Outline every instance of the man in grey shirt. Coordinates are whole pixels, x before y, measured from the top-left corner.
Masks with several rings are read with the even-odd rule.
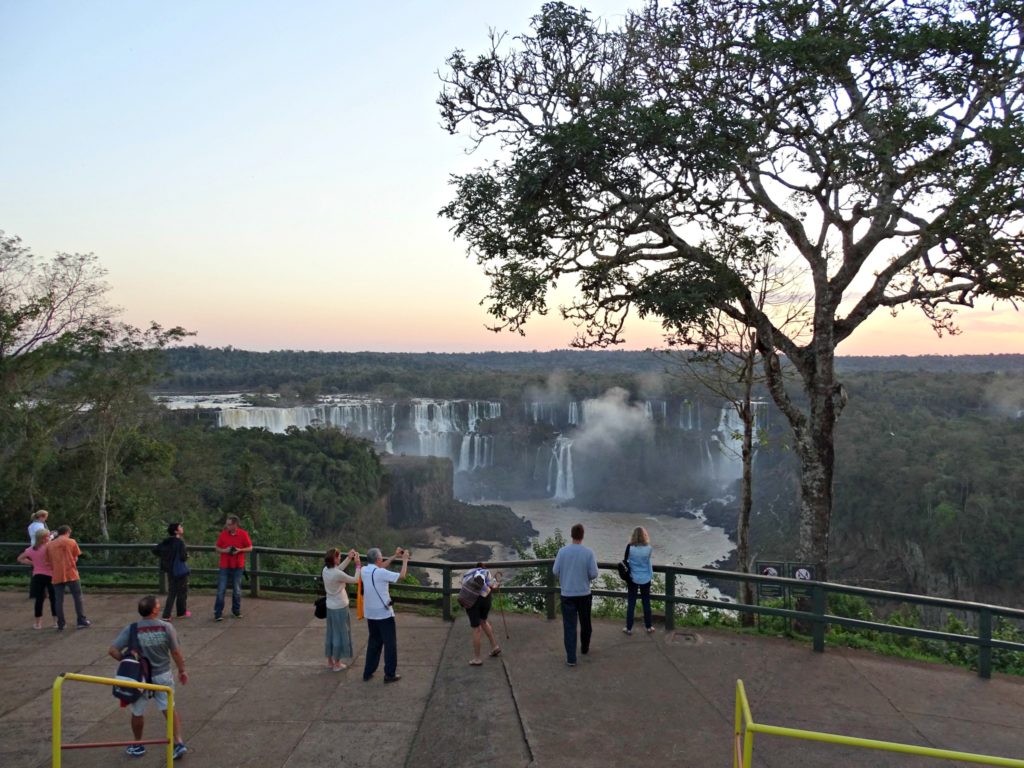
[[[566,659],[569,667],[575,667],[577,662],[577,619],[580,627],[580,653],[586,655],[589,650],[592,633],[591,613],[592,599],[590,584],[598,575],[596,557],[590,548],[583,546],[584,526],[578,523],[571,527],[571,543],[561,548],[557,553],[553,567],[553,573],[560,581],[561,601]]]
[[[183,685],[188,682],[184,659],[174,627],[170,623],[160,620],[160,603],[158,597],[148,595],[139,600],[138,611],[143,620],[136,623],[138,645],[142,655],[151,664],[151,683],[174,688],[174,679],[170,665],[173,658],[178,670],[178,678]],[[142,741],[144,729],[144,713],[149,699],[149,695],[144,695],[131,704],[131,725],[135,741]],[[109,655],[119,662],[132,650],[129,646],[132,625],[128,625],[121,630],[109,649]],[[172,759],[177,760],[188,751],[182,739],[179,713],[175,707],[173,718],[174,745]],[[168,696],[166,692],[156,691],[152,696],[166,719],[168,704]],[[147,751],[143,744],[132,744],[127,747],[126,754],[132,757],[143,757]]]

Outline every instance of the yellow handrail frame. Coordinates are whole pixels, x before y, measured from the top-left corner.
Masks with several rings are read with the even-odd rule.
[[[53,723],[52,746],[52,768],[60,768],[63,745],[62,740],[62,688],[65,680],[71,680],[102,685],[140,688],[140,689],[166,692],[168,696],[168,704],[166,716],[167,737],[166,754],[168,768],[172,765],[174,742],[174,689],[168,686],[73,673],[63,673],[56,678],[53,687],[52,712]]]
[[[751,768],[754,734],[761,733],[792,738],[916,755],[940,759],[957,760],[964,762],[1013,768],[1024,768],[1024,760],[976,754],[855,737],[754,723],[742,680],[737,680],[736,687],[733,768]]]

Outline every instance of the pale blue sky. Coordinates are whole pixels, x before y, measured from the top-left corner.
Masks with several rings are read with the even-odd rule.
[[[541,2],[399,2],[387,6],[348,2],[69,2],[0,0],[0,179],[0,227],[44,256],[63,251],[95,252],[108,269],[113,298],[132,323],[180,324],[198,332],[197,343],[257,349],[460,351],[565,347],[574,329],[554,317],[531,323],[526,339],[484,331],[485,315],[478,302],[487,290],[482,272],[435,214],[448,199],[447,175],[476,164],[463,154],[468,142],[442,131],[435,102],[440,86],[436,73],[454,47],[482,51],[489,27],[522,32]],[[1024,351],[1020,333],[982,346],[968,338],[940,342],[935,352]],[[585,5],[613,22],[629,2],[603,0]],[[630,346],[640,348],[658,343],[657,327],[634,327]],[[919,339],[907,353],[923,352],[920,329],[903,319],[899,332]],[[1019,318],[999,312],[986,320],[1019,330]],[[869,353],[846,345],[842,353]]]

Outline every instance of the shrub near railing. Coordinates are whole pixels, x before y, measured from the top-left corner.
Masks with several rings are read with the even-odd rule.
[[[994,666],[1002,671],[1024,671],[1024,611],[992,605],[818,582],[708,569],[658,565],[654,567],[659,592],[651,595],[653,603],[662,605],[666,630],[673,631],[680,613],[696,618],[739,612],[749,612],[768,619],[808,625],[813,650],[823,653],[828,633],[836,639],[860,638],[876,642],[883,637],[896,649],[946,649],[937,657],[977,669],[979,676],[989,677]],[[81,544],[84,554],[79,568],[89,587],[159,589],[165,586],[150,544]],[[248,558],[246,587],[255,598],[264,591],[313,595],[322,562],[322,551],[282,549],[256,546]],[[551,570],[553,558],[488,563],[490,570],[505,572],[498,599],[555,617],[558,588]],[[799,610],[780,604],[745,605],[712,599],[703,591],[693,595],[680,594],[676,586],[679,575],[693,576],[701,580],[748,582],[809,591],[810,599]],[[410,561],[410,566],[440,573],[440,586],[418,584],[409,579],[392,589],[396,602],[439,607],[445,620],[452,620],[458,609],[455,601],[461,573],[475,567],[476,563]],[[212,588],[216,582],[217,568],[212,546],[189,546],[194,586]],[[598,562],[599,569],[607,572],[593,591],[601,611],[607,611],[608,600],[622,604],[627,594],[615,573],[615,563]],[[950,619],[943,631],[918,627],[913,612],[926,609],[973,617],[973,623]],[[899,623],[878,622],[867,607],[867,601],[907,606]],[[0,565],[0,574],[24,573],[27,584],[27,568],[13,562],[15,554],[25,548],[24,543],[0,543],[0,551],[7,553]]]

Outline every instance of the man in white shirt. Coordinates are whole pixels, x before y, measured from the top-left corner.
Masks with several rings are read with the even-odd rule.
[[[397,672],[397,636],[393,603],[389,594],[389,585],[407,575],[409,554],[408,550],[397,548],[394,555],[385,562],[379,548],[373,547],[367,551],[368,565],[362,568],[360,576],[363,583],[363,613],[368,625],[369,637],[366,651],[363,680],[368,681],[377,670],[382,650],[384,654],[384,683],[396,682],[401,677]],[[395,558],[401,558],[402,563],[400,573],[386,570]]]

